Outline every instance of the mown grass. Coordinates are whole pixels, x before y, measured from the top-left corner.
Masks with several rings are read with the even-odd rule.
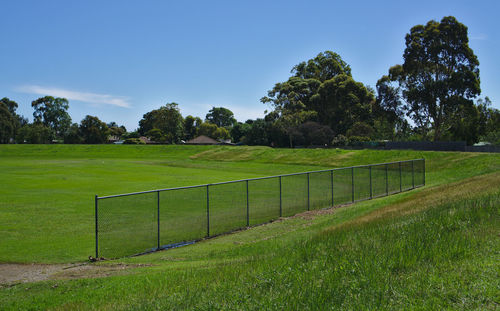
[[[356,150],[357,151],[313,149],[275,149],[263,147],[166,146],[86,145],[1,145],[0,150],[0,210],[0,262],[39,262],[46,263],[82,261],[94,252],[94,194],[103,195],[216,182],[354,165],[393,161],[425,157],[427,166],[427,185],[436,185],[451,182],[500,169],[500,156],[495,154],[436,152]]]
[[[499,264],[500,174],[496,172],[466,179],[450,184],[424,188],[394,196],[363,202],[320,215],[308,214],[186,247],[139,257],[123,259],[118,262],[131,264],[148,263],[154,266],[131,270],[127,274],[95,279],[61,280],[24,284],[3,288],[0,292],[0,304],[6,309],[92,309],[111,310],[120,309],[259,310],[265,309],[282,310],[315,309],[364,310],[368,309],[391,310],[407,309],[430,310],[443,309],[494,310],[498,308]]]
[[[215,182],[253,177],[258,177],[272,173],[303,171],[311,168],[311,166],[252,164],[230,163],[214,161],[191,160],[189,156],[214,148],[209,146],[107,146],[26,145],[1,145],[0,150],[0,210],[0,262],[57,262],[80,261],[93,254],[94,194],[103,195]]]

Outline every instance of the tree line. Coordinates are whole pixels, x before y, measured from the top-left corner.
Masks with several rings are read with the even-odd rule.
[[[130,132],[113,122],[106,124],[94,116],[86,116],[79,124],[73,123],[67,111],[69,106],[67,99],[46,96],[32,102],[34,122],[30,123],[15,112],[18,104],[4,97],[0,102],[0,142],[5,143],[11,142],[44,143],[61,140],[66,143],[105,143],[112,137],[124,139],[126,143],[141,143],[140,136],[145,136],[158,143],[181,143],[200,135],[205,135],[218,140],[231,140],[242,144],[287,147],[315,145],[328,145],[339,146],[377,140],[459,140],[472,144],[482,140],[500,145],[500,111],[492,107],[489,97],[479,98],[480,93],[479,60],[468,44],[467,27],[450,15],[439,22],[433,20],[424,25],[413,26],[405,38],[406,47],[403,54],[404,63],[390,67],[388,73],[379,79],[374,89],[354,79],[349,65],[336,52],[326,51],[293,67],[288,80],[276,83],[260,101],[270,107],[263,118],[238,123],[230,110],[223,107],[213,107],[206,115],[204,120],[190,115],[184,118],[177,103],[168,103],[143,115],[137,130]]]

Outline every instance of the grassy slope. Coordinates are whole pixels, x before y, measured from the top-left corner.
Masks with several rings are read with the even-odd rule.
[[[0,245],[0,262],[58,262],[81,261],[93,252],[93,196],[188,185],[255,177],[333,167],[338,167],[425,157],[427,161],[427,185],[434,185],[458,180],[496,170],[500,167],[500,156],[490,154],[479,154],[400,151],[380,151],[368,150],[352,151],[338,150],[274,149],[263,147],[159,146],[123,146],[109,145],[105,146],[31,145],[1,145],[0,150],[0,184],[7,185],[0,188],[0,234],[2,238]]]
[[[309,214],[200,243],[196,245],[134,258],[120,260],[125,263],[149,263],[155,266],[131,270],[128,274],[98,279],[54,281],[20,285],[3,289],[0,293],[0,304],[9,309],[43,308],[70,309],[84,308],[117,309],[325,309],[492,309],[498,308],[499,266],[498,262],[499,240],[500,172],[491,173],[375,200],[363,202],[336,210],[333,214],[313,216]]]
[[[0,289],[0,307],[16,309],[45,308],[160,309],[322,309],[330,307],[344,309],[459,309],[495,309],[498,305],[499,253],[500,247],[498,237],[499,220],[500,156],[488,154],[393,151],[287,150],[264,148],[253,148],[154,146],[0,146],[0,183],[10,186],[1,188],[0,217],[0,261],[43,262],[79,261],[92,252],[92,198],[95,193],[104,194],[201,183],[315,169],[425,157],[427,161],[427,187],[410,192],[353,205],[316,217],[305,215],[170,251],[120,260],[125,263],[148,263],[154,266],[124,271],[123,275],[99,279],[61,280],[19,285]]]

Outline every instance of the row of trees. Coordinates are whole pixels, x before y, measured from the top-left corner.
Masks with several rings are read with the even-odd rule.
[[[38,143],[61,140],[67,143],[105,143],[109,136],[136,138],[143,136],[160,143],[180,143],[202,134],[220,140],[228,139],[250,145],[292,146],[303,145],[343,145],[350,142],[377,140],[464,140],[470,145],[480,140],[500,143],[500,111],[491,107],[489,98],[480,99],[479,61],[468,44],[467,27],[452,17],[445,17],[440,22],[434,21],[413,27],[406,36],[406,47],[403,55],[404,63],[392,67],[378,80],[375,90],[353,79],[350,66],[335,52],[326,51],[293,67],[287,81],[277,83],[260,101],[271,108],[262,119],[237,122],[230,110],[223,107],[213,107],[203,119],[190,115],[185,118],[181,115],[178,104],[170,103],[144,114],[137,131],[130,133],[115,123],[105,124],[96,117],[88,116],[79,124],[73,123],[67,111],[69,106],[67,99],[47,96],[32,102],[34,122],[29,124],[25,118],[16,114],[17,103],[5,98],[0,101],[0,141],[4,143],[12,141]],[[130,138],[129,142],[139,142]]]
[[[200,118],[189,115],[184,119],[181,114],[177,103],[169,103],[157,109],[153,110],[143,115],[143,117],[139,122],[138,134],[146,136],[157,142],[166,143],[177,143],[195,138],[200,135],[204,135],[219,140],[226,140],[232,138],[229,131],[236,122],[233,112],[228,109],[221,107],[213,107],[207,114],[204,123]]]
[[[72,143],[85,143],[94,144],[107,142],[109,135],[116,135],[121,136],[125,134],[126,130],[124,126],[119,126],[114,122],[107,124],[103,122],[94,116],[86,116],[79,124],[73,123],[67,111],[69,107],[68,99],[62,98],[55,98],[50,96],[46,96],[37,99],[31,103],[34,110],[33,115],[33,122],[30,124],[26,118],[17,114],[16,110],[19,104],[7,98],[0,99],[0,143],[33,143],[35,144],[57,142]]]
[[[406,48],[403,55],[404,63],[390,68],[388,74],[381,77],[376,86],[377,96],[374,90],[353,79],[349,65],[336,53],[329,51],[321,53],[314,58],[296,65],[292,70],[292,76],[286,81],[275,85],[261,101],[271,105],[273,111],[266,116],[265,120],[273,127],[288,135],[290,147],[295,143],[300,144],[301,135],[296,133],[302,128],[311,126],[311,122],[315,122],[332,130],[335,136],[334,144],[349,140],[371,140],[375,139],[402,140],[464,140],[471,144],[486,138],[491,141],[499,142],[500,120],[500,112],[496,109],[491,108],[491,102],[487,97],[483,100],[477,98],[480,93],[479,61],[468,44],[467,27],[451,16],[442,18],[441,22],[431,21],[426,24],[414,26],[406,36]],[[324,127],[322,133],[328,132]]]

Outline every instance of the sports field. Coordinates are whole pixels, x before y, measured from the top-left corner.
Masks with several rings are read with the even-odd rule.
[[[94,254],[94,196],[201,184],[347,166],[426,158],[426,187],[409,192],[359,203],[333,210],[312,212],[185,247],[144,256],[85,265],[99,268],[72,275],[61,273],[45,281],[0,285],[0,305],[7,309],[51,308],[62,309],[306,309],[321,308],[326,303],[341,309],[399,309],[406,306],[425,309],[445,308],[492,309],[498,306],[498,253],[500,249],[498,237],[499,219],[500,155],[475,153],[304,149],[293,150],[258,147],[79,145],[1,145],[0,150],[0,263],[84,263],[87,257]]]

